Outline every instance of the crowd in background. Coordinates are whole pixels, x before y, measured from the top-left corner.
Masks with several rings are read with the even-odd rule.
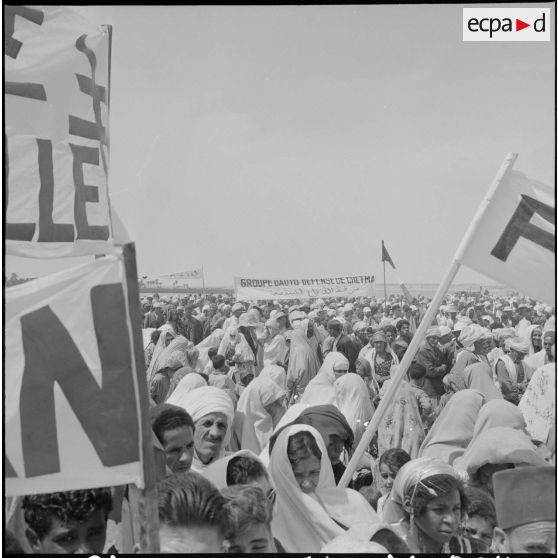
[[[151,296],[141,299],[146,373],[158,484],[161,552],[389,552],[394,553],[555,552],[555,361],[556,327],[555,308],[522,297],[498,297],[485,295],[447,295],[388,407],[347,488],[338,486],[348,463],[387,389],[431,301],[421,296],[411,302],[394,295],[385,301],[371,298],[248,302],[236,301],[227,295]],[[138,544],[138,524],[128,486],[29,496],[15,501],[8,524],[11,546],[31,552],[132,551]]]

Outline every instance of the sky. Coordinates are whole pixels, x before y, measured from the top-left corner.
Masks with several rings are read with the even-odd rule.
[[[372,274],[382,283],[381,242],[383,238],[401,278],[410,283],[439,283],[478,206],[508,152],[520,154],[514,168],[553,186],[555,162],[555,30],[550,42],[462,42],[462,5],[429,5],[217,6],[82,6],[73,8],[92,22],[113,25],[110,131],[111,139],[109,183],[111,201],[136,245],[138,274],[153,276],[205,267],[206,285],[233,285],[233,276],[287,278]],[[32,260],[6,256],[5,273],[37,277],[82,262],[83,258],[60,261]],[[463,268],[455,281],[493,283],[478,273]],[[554,23],[554,4],[540,2],[539,7],[550,7]],[[388,266],[387,282],[397,279]]]

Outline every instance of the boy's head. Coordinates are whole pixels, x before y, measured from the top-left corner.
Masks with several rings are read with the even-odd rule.
[[[98,554],[102,553],[105,545],[107,519],[112,507],[112,498],[110,489],[106,488],[90,489],[25,496],[23,500],[24,517],[28,527],[25,533],[35,553],[47,553],[54,554],[75,553]]]
[[[160,529],[160,537],[161,553],[218,553],[222,552],[224,540],[229,528],[228,513],[225,507],[226,500],[210,481],[198,474],[190,471],[171,475],[158,484],[158,502]]]
[[[226,363],[225,361],[225,357],[222,355],[217,355],[217,354],[211,357],[211,359],[214,370],[220,370],[224,368]]]
[[[207,355],[209,359],[209,360],[213,360],[213,357],[217,355],[218,351],[218,348],[216,347],[210,347],[208,350]]]

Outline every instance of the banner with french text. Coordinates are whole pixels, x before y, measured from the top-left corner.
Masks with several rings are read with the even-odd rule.
[[[373,275],[355,275],[349,276],[303,279],[274,279],[234,278],[236,298],[238,300],[272,300],[326,298],[371,297],[375,295],[375,280]]]
[[[137,293],[130,281],[136,281],[126,266],[125,256],[111,256],[6,289],[5,294],[5,489],[8,496],[119,485],[133,483],[143,487],[141,432],[141,381],[146,382],[139,330],[134,330],[137,308],[130,300],[129,293]]]
[[[40,258],[54,258],[95,254],[115,254],[118,249],[115,244],[108,191],[110,63],[111,27],[92,24],[67,7],[53,6],[14,6],[4,6],[5,120],[6,204],[5,227],[6,252],[16,256]]]

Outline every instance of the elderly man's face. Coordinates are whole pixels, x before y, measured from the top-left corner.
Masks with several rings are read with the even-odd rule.
[[[506,552],[515,553],[552,554],[556,554],[556,525],[555,521],[540,521],[517,527],[509,532],[506,538]]]
[[[209,463],[220,453],[225,437],[227,430],[227,418],[225,414],[216,412],[208,414],[199,419],[195,424],[194,439],[195,450],[200,460],[205,464]]]

